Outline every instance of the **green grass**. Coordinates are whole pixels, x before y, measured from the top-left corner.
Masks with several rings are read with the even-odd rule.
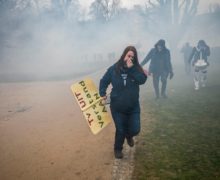
[[[140,135],[138,138],[138,143],[136,149],[134,174],[133,175],[133,179],[143,180],[148,179],[160,179],[164,180],[168,179],[193,180],[205,180],[220,179],[220,79],[219,81],[220,73],[217,68],[210,73],[208,86],[197,92],[193,91],[193,85],[190,81],[190,78],[185,80],[181,79],[182,75],[175,78],[182,81],[170,83],[169,95],[169,99],[162,99],[158,101],[154,100],[152,92],[145,96],[142,102],[142,130]]]

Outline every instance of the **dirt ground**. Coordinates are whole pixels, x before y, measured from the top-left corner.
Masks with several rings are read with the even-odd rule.
[[[113,154],[114,126],[113,122],[97,135],[93,135],[88,127],[74,98],[70,90],[70,86],[74,81],[52,81],[48,82],[9,83],[0,83],[0,180],[15,180],[19,179],[26,180],[34,179],[41,180],[75,180],[73,179],[106,180],[111,179],[112,167],[114,159]]]

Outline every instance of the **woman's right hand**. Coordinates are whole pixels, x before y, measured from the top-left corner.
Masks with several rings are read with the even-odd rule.
[[[126,63],[128,68],[130,68],[134,65],[132,59],[131,58],[127,60]]]
[[[105,96],[100,97],[104,100],[108,99],[107,98],[106,94]]]
[[[102,104],[106,104],[106,102],[107,96],[103,96],[101,97],[102,99]]]

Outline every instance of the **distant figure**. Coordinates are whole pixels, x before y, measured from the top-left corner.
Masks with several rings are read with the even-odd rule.
[[[210,57],[210,49],[208,45],[206,44],[204,40],[199,40],[197,47],[194,47],[191,54],[189,58],[189,64],[192,61],[192,64],[194,68],[194,80],[195,90],[199,90],[200,86],[204,87],[206,86],[207,76],[207,69],[209,65],[208,58],[209,55]],[[193,59],[193,62],[192,60]]]
[[[111,99],[110,104],[111,113],[116,127],[115,137],[114,152],[115,158],[120,159],[124,157],[122,151],[125,138],[130,147],[134,146],[134,142],[133,137],[139,133],[140,129],[140,115],[139,92],[139,86],[145,83],[147,79],[147,76],[140,65],[138,59],[136,48],[133,46],[126,47],[119,60],[109,68],[100,81],[99,87],[99,91],[100,95],[104,100],[107,98],[106,93],[107,89],[111,82],[112,88],[110,98]]]
[[[185,69],[186,74],[189,75],[191,71],[191,64],[189,63],[189,59],[191,52],[192,54],[192,49],[193,49],[187,41],[184,46],[182,48],[180,52],[183,53],[183,54]]]
[[[151,60],[149,70],[149,74],[152,74],[153,76],[153,83],[156,96],[156,100],[157,99],[160,97],[159,86],[159,81],[160,79],[162,84],[161,91],[161,95],[163,98],[167,98],[166,92],[167,80],[167,79],[169,75],[171,80],[174,74],[173,73],[171,62],[170,53],[170,51],[166,48],[165,44],[165,40],[160,39],[157,43],[156,43],[154,48],[150,50],[150,51],[144,59],[141,64],[143,66],[150,60]]]

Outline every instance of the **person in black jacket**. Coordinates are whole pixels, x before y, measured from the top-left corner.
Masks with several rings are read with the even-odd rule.
[[[123,154],[122,151],[125,138],[129,146],[134,146],[134,142],[133,137],[139,133],[140,129],[140,115],[139,92],[139,86],[145,83],[147,79],[147,76],[138,62],[138,58],[136,48],[133,46],[129,46],[125,48],[125,49],[119,60],[115,64],[111,66],[100,80],[99,89],[100,96],[106,99],[106,91],[111,82],[112,88],[110,95],[110,100],[111,98],[110,105],[111,112],[115,125],[116,129],[115,136],[114,150],[115,158],[123,158]]]
[[[166,48],[165,44],[165,40],[161,39],[156,43],[154,48],[150,50],[150,51],[144,59],[141,64],[141,66],[143,66],[150,60],[151,60],[149,68],[149,74],[152,74],[153,76],[153,83],[156,96],[156,100],[157,99],[160,97],[159,86],[159,80],[161,79],[162,84],[161,91],[161,95],[163,98],[167,98],[166,92],[167,80],[167,79],[169,75],[171,80],[174,74],[173,73],[170,55],[170,51]]]
[[[208,58],[209,55],[210,57],[210,49],[208,45],[206,44],[204,40],[199,40],[197,47],[194,47],[191,54],[189,58],[189,62],[190,64],[192,60],[192,64],[194,68],[194,80],[195,90],[199,90],[200,86],[204,87],[206,86],[207,76],[207,69],[209,65]]]

